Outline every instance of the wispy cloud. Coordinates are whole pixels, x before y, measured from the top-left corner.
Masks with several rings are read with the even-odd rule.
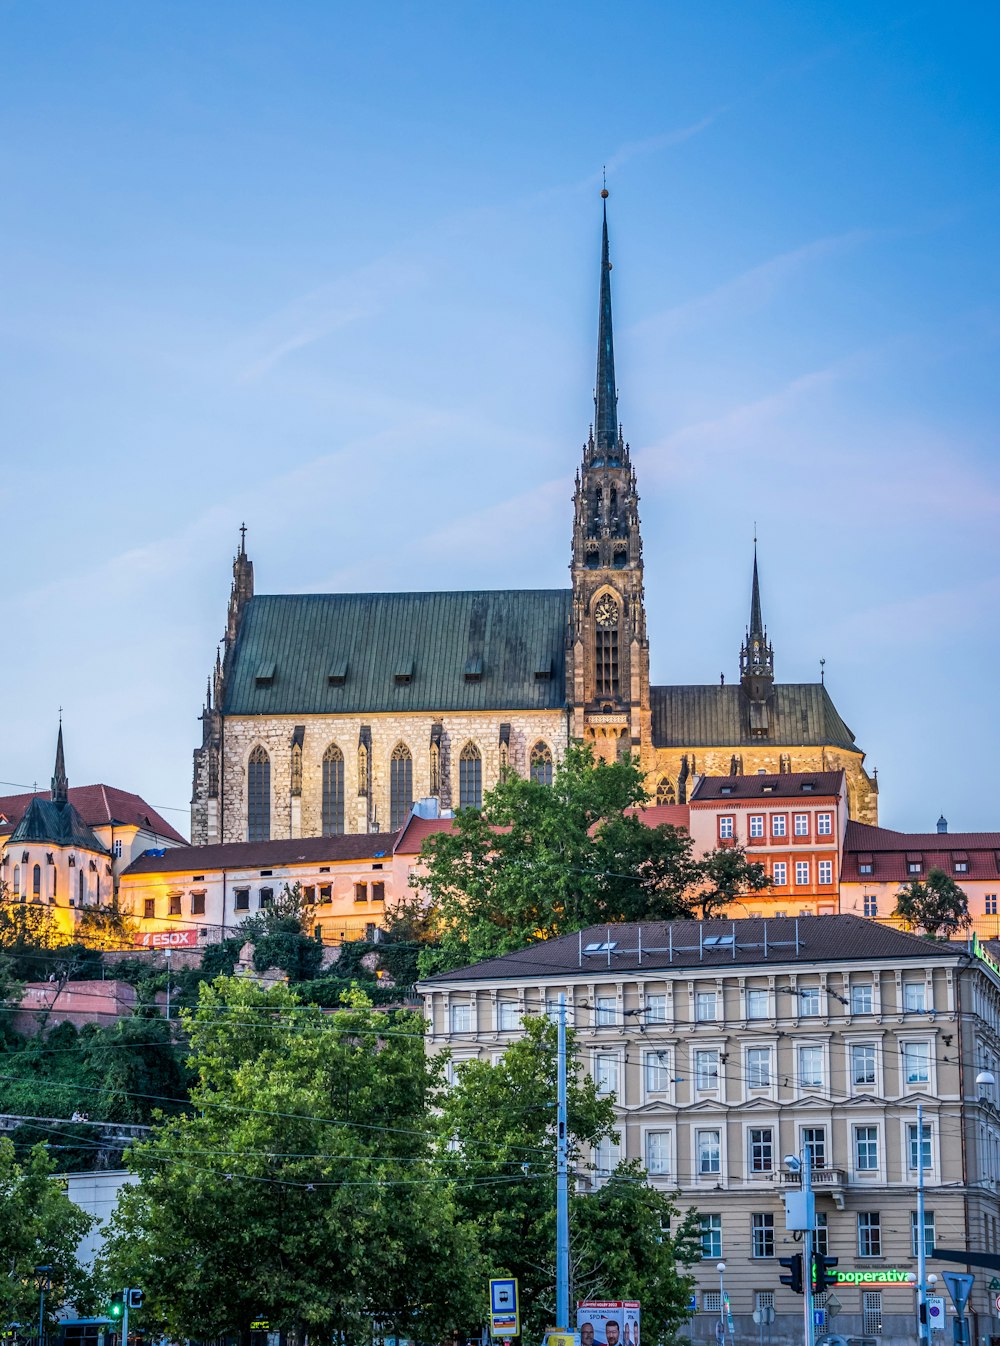
[[[335,331],[360,320],[370,318],[382,312],[401,296],[421,286],[426,280],[425,268],[394,253],[345,274],[293,300],[251,330],[235,350],[239,382],[251,382],[261,377],[288,355],[330,335]]]

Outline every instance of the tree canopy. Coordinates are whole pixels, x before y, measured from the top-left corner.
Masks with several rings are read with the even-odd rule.
[[[551,786],[510,774],[485,795],[482,808],[458,811],[452,830],[428,837],[423,856],[427,872],[413,879],[430,905],[420,914],[420,898],[403,905],[397,917],[404,929],[429,941],[419,960],[422,976],[514,951],[530,943],[603,923],[675,919],[692,915],[698,907],[715,908],[749,891],[771,886],[762,865],[749,862],[738,847],[696,858],[689,833],[669,825],[650,826],[633,810],[647,798],[639,763],[628,756],[610,763],[596,760],[589,745],[574,744],[556,767]]]
[[[264,1316],[274,1327],[349,1340],[371,1339],[373,1318],[387,1334],[406,1335],[419,1319],[422,1333],[433,1337],[464,1318],[482,1287],[474,1232],[457,1220],[451,1182],[431,1171],[437,1074],[425,1056],[420,1015],[377,1013],[358,997],[355,1007],[332,1016],[305,1005],[284,985],[265,990],[232,978],[201,988],[198,1009],[185,1013],[194,1081],[189,1113],[165,1119],[130,1155],[140,1181],[124,1191],[106,1251],[107,1273],[116,1283],[148,1286],[149,1319],[173,1336],[213,1337],[237,1331],[246,1342],[251,1320]]]
[[[525,1339],[539,1339],[545,1326],[554,1322],[556,1027],[545,1018],[531,1017],[524,1021],[524,1036],[510,1045],[497,1064],[476,1060],[459,1065],[454,1085],[441,1103],[442,1134],[440,1160],[456,1178],[456,1200],[463,1220],[475,1227],[489,1276],[514,1275],[520,1281]],[[639,1165],[620,1166],[610,1180],[597,1190],[572,1190],[570,1208],[573,1297],[639,1297],[656,1326],[656,1340],[671,1332],[685,1319],[690,1280],[678,1266],[698,1256],[690,1221],[683,1222],[673,1237],[664,1230],[676,1213],[668,1197],[650,1187]],[[576,1045],[569,1033],[568,1117],[571,1170],[587,1189],[593,1178],[592,1151],[600,1142],[616,1140],[614,1105],[597,1094],[593,1079],[576,1072]]]
[[[898,893],[894,914],[911,923],[932,937],[951,937],[970,923],[968,895],[951,876],[939,868],[931,868],[925,881],[913,881],[903,886]]]
[[[56,1310],[69,1301],[86,1311],[92,1296],[92,1279],[77,1260],[76,1248],[94,1221],[69,1199],[59,1181],[52,1176],[54,1166],[42,1145],[36,1145],[19,1161],[12,1140],[0,1138],[0,1261],[6,1273],[0,1278],[0,1311],[4,1322],[38,1323],[40,1274],[46,1276],[49,1286],[46,1303],[48,1323],[53,1324]],[[35,1272],[40,1266],[48,1269],[43,1273]]]

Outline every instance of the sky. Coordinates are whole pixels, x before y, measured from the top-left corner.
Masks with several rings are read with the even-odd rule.
[[[1000,651],[1000,455],[997,451],[1000,321],[998,7],[991,3],[828,3],[824,0],[440,3],[217,0],[0,0],[0,432],[6,580],[2,791],[49,782],[60,705],[71,783],[102,781],[137,791],[186,832],[199,713],[225,615],[239,524],[245,520],[258,593],[567,586],[572,482],[593,410],[602,168],[608,177],[620,414],[638,471],[653,682],[736,679],[757,529],[764,611],[780,681],[825,681],[879,779],[882,825],[930,831],[943,811],[953,830],[1000,829],[993,770],[1000,758],[1000,715],[991,710]]]

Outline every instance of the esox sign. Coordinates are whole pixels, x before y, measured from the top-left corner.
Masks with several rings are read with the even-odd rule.
[[[151,931],[143,932],[135,937],[136,947],[147,948],[197,948],[198,936],[198,929],[194,927],[169,930]]]

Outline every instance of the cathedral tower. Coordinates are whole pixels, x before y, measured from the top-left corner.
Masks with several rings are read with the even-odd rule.
[[[571,735],[592,743],[598,756],[608,759],[628,753],[644,753],[651,748],[648,646],[643,591],[643,569],[636,478],[618,420],[614,360],[609,245],[604,191],[595,417],[576,478],[571,568],[573,599],[567,647],[567,697],[571,711]]]
[[[750,619],[740,656],[741,685],[752,706],[765,704],[771,698],[774,682],[773,649],[768,640],[762,617],[756,547],[755,539]]]

